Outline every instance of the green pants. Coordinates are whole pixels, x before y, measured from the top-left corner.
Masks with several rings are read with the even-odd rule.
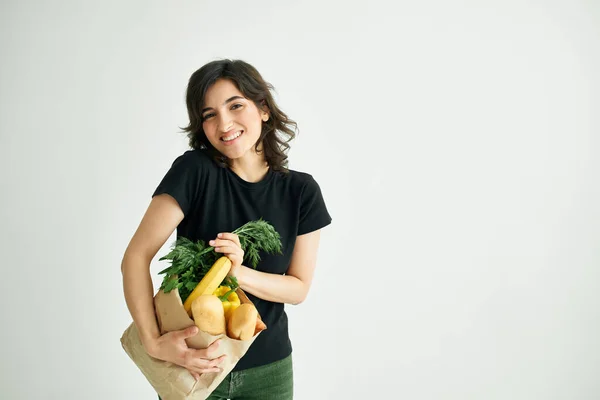
[[[290,355],[282,360],[262,366],[230,373],[210,395],[207,400],[293,400],[293,377],[292,356]]]

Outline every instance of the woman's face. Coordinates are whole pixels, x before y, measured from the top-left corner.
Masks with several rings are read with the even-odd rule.
[[[268,120],[268,113],[257,108],[253,101],[246,98],[237,88],[233,82],[227,79],[218,79],[207,91],[205,97],[205,104],[201,112],[203,128],[207,138],[218,151],[230,159],[236,159],[245,156],[249,151],[254,152],[253,148],[260,136],[262,127],[262,122]]]

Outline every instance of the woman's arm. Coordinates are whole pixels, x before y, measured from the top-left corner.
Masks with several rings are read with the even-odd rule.
[[[150,263],[158,251],[174,231],[184,216],[182,211],[175,199],[169,195],[163,194],[153,198],[138,228],[132,238],[123,257],[121,267],[125,300],[128,308],[139,332],[141,341],[148,352],[152,352],[154,343],[160,335],[156,320],[153,301],[154,293],[150,271]]]
[[[297,237],[288,272],[284,275],[261,272],[242,265],[232,272],[236,277],[242,289],[262,299],[269,301],[296,305],[305,300],[310,288],[315,270],[320,236],[320,229]]]
[[[125,251],[121,267],[123,278],[123,285],[126,302],[135,324],[138,329],[141,341],[146,351],[150,356],[185,367],[197,381],[202,373],[222,371],[219,367],[226,355],[214,358],[220,341],[215,342],[205,349],[193,349],[188,347],[185,339],[194,336],[197,332],[197,326],[192,326],[178,331],[174,331],[161,335],[156,320],[154,305],[154,291],[149,269],[152,259],[184,218],[184,214],[176,200],[168,194],[161,194],[153,198],[138,228]]]

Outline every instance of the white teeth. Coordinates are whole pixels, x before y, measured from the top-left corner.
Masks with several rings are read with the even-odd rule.
[[[230,141],[235,139],[241,135],[242,133],[243,132],[239,131],[234,134],[228,137],[223,137],[222,140],[225,141]]]

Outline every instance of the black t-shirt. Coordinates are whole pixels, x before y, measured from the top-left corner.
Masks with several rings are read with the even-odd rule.
[[[268,273],[285,274],[290,263],[296,237],[319,229],[331,223],[331,218],[327,209],[319,186],[312,176],[306,173],[290,170],[288,174],[269,170],[261,181],[253,183],[244,180],[229,169],[218,166],[204,150],[188,150],[176,159],[154,192],[153,196],[166,193],[172,196],[179,204],[184,214],[184,218],[177,228],[177,235],[196,241],[201,239],[207,242],[215,238],[219,232],[231,232],[247,222],[261,218],[269,222],[281,236],[282,254],[274,255],[260,252],[261,260],[256,269]],[[291,353],[292,348],[288,333],[288,320],[282,303],[275,303],[258,298],[246,292],[249,298],[256,307],[267,327],[257,338],[235,367],[234,371],[267,364],[284,358]]]

